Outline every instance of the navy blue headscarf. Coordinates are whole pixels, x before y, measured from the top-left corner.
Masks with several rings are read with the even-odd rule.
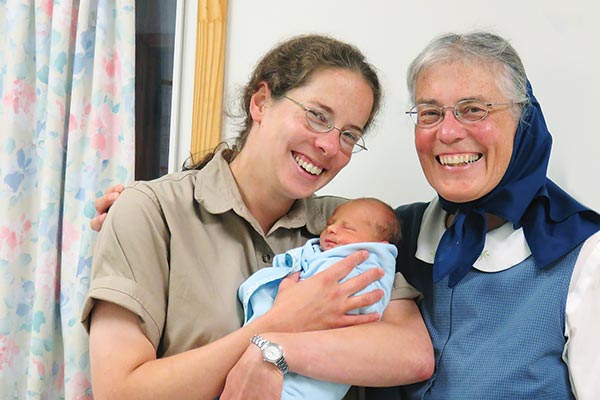
[[[483,250],[487,230],[486,213],[493,214],[513,223],[515,229],[523,227],[524,234],[537,266],[543,268],[565,255],[583,241],[600,229],[600,215],[579,203],[559,187],[546,176],[551,149],[552,139],[545,122],[541,108],[528,81],[527,89],[530,105],[526,109],[517,129],[510,163],[500,183],[487,195],[477,200],[466,203],[453,203],[439,197],[444,210],[456,216],[442,237],[436,252],[433,269],[433,280],[437,282],[450,274],[449,286],[454,286],[468,272]]]

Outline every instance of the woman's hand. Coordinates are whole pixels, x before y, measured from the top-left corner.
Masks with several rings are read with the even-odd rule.
[[[272,330],[284,332],[323,330],[361,324],[377,321],[382,317],[377,313],[359,315],[346,313],[352,310],[370,305],[380,300],[384,295],[384,291],[379,289],[357,296],[353,295],[384,275],[382,268],[374,268],[367,271],[342,283],[339,282],[355,267],[368,258],[368,252],[363,250],[354,253],[323,271],[301,282],[298,274],[292,274],[281,282],[277,296],[272,307],[263,317],[268,319]]]
[[[255,344],[250,344],[242,356],[228,374],[223,392],[220,397],[220,400],[227,400],[238,399],[251,400],[255,399],[260,400],[278,400],[281,398],[283,385],[283,374],[276,366],[264,361],[260,350]]]
[[[118,184],[108,189],[101,197],[99,197],[95,202],[95,207],[97,211],[97,215],[90,221],[90,227],[95,231],[100,231],[101,228],[107,215],[108,210],[116,200],[121,193],[124,189],[124,186],[122,184]]]

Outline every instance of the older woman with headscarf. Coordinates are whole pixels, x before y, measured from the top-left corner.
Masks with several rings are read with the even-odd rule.
[[[403,206],[397,209],[397,215],[404,221],[402,246],[399,252],[397,268],[424,296],[420,306],[434,345],[436,369],[432,377],[424,382],[400,388],[404,399],[531,399],[600,398],[600,386],[592,371],[598,371],[600,359],[600,290],[600,216],[573,199],[546,176],[552,141],[539,104],[534,95],[519,56],[506,40],[492,33],[476,32],[467,35],[448,34],[433,40],[411,64],[408,74],[409,91],[415,106],[408,112],[415,122],[415,145],[425,176],[438,195],[434,201]],[[388,399],[400,394],[394,389],[387,392]],[[384,394],[378,391],[372,398],[385,398]]]

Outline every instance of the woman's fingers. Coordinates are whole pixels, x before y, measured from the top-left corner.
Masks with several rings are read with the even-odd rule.
[[[346,303],[347,311],[355,310],[361,308],[370,306],[381,300],[384,296],[384,291],[381,289],[377,289],[363,294],[357,295],[351,294],[348,298]]]
[[[344,278],[358,265],[363,262],[367,259],[369,254],[366,250],[360,250],[353,253],[341,260],[333,264],[326,270],[315,276],[322,275],[322,279],[330,279],[336,282],[338,282]]]
[[[96,215],[95,217],[90,220],[90,226],[92,230],[99,232],[107,216],[107,212],[102,214]]]
[[[383,298],[384,292],[380,289],[362,291],[383,276],[383,270],[379,268],[370,268],[361,274],[355,274],[354,268],[368,258],[368,251],[361,250],[350,255],[311,277],[300,281],[298,273],[292,274],[281,281],[273,307],[269,311],[270,317],[281,325],[282,331],[299,331],[329,329],[377,321],[381,318],[378,313],[362,315],[347,314],[354,310],[372,305]],[[352,272],[351,278],[346,277]]]
[[[120,194],[124,190],[124,186],[122,184],[118,184],[113,186],[106,190],[104,194],[95,201],[95,208],[99,214],[106,213],[108,209],[116,200]]]
[[[95,201],[95,206],[97,213],[95,217],[90,220],[90,227],[96,231],[100,231],[101,228],[106,218],[108,210],[114,203],[124,189],[124,187],[121,183],[108,188],[105,193]]]
[[[361,291],[374,282],[380,279],[384,276],[384,270],[381,268],[370,268],[363,272],[351,277],[342,283],[338,283],[348,276],[356,266],[365,261],[368,257],[368,251],[361,250],[356,252],[337,262],[331,266],[328,270],[321,272],[326,277],[339,284],[340,293],[346,296],[350,296]],[[367,301],[369,305],[380,299],[379,294],[374,293],[370,295],[362,295],[356,297],[361,303]]]
[[[354,294],[361,291],[374,282],[380,279],[384,276],[384,272],[382,268],[371,268],[355,276],[340,284],[344,291],[350,295]]]
[[[279,286],[279,291],[286,290],[286,288],[295,283],[299,282],[300,276],[300,272],[296,272],[289,275],[282,280]]]
[[[381,319],[381,315],[375,311],[374,313],[364,314],[347,314],[340,319],[340,323],[339,327],[344,327],[357,325],[379,321]]]

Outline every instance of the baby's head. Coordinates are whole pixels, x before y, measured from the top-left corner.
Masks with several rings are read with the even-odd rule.
[[[326,228],[320,234],[320,246],[323,251],[342,245],[361,242],[382,242],[396,244],[401,240],[400,224],[392,208],[387,204],[375,198],[360,198],[344,203],[337,207],[327,222]]]

